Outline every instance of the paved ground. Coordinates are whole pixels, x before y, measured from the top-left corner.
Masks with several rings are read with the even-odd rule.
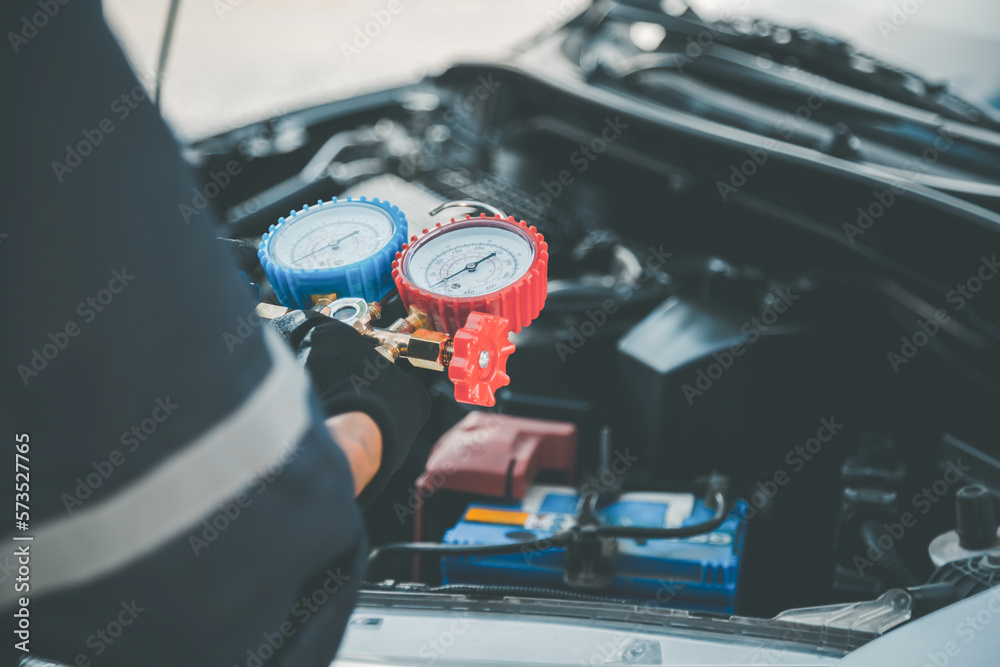
[[[415,79],[460,59],[500,57],[520,41],[575,14],[588,0],[238,0],[182,0],[164,94],[164,114],[180,135],[195,138],[277,113]],[[758,0],[698,0],[692,4],[707,16],[746,15],[769,17],[792,26],[812,26],[851,40],[866,50],[933,77],[949,78],[986,97],[1000,91],[1000,3],[990,0]],[[104,0],[105,11],[142,79],[151,81],[169,0]],[[679,0],[666,0],[667,6],[681,4]]]

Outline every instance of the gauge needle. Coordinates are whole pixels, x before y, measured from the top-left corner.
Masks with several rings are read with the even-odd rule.
[[[355,230],[355,231],[330,244],[299,258],[296,262],[297,264],[309,257],[329,248],[335,250],[339,248],[339,244],[344,240],[358,233],[361,230]]]
[[[455,273],[431,285],[431,288],[441,283],[451,279],[465,271],[474,272],[478,265],[486,260],[496,256],[496,251],[475,262],[471,262]]]

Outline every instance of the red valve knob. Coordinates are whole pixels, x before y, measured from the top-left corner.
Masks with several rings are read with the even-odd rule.
[[[508,339],[509,322],[504,318],[477,312],[469,314],[465,326],[452,336],[453,353],[448,369],[448,376],[455,386],[456,401],[488,407],[495,405],[495,391],[511,381],[505,372],[508,357],[516,348]]]
[[[470,217],[438,225],[405,243],[392,264],[392,274],[404,306],[414,307],[431,316],[436,330],[452,334],[462,327],[470,313],[481,312],[508,319],[510,332],[517,333],[536,318],[544,304],[547,293],[548,248],[542,235],[524,221],[482,214],[477,218]],[[530,248],[530,256],[520,274],[508,282],[502,277],[498,277],[492,291],[466,296],[456,295],[445,288],[447,284],[436,275],[429,279],[424,271],[414,270],[414,265],[421,264],[426,268],[430,261],[414,260],[415,256],[454,254],[461,258],[462,234],[474,230],[485,230],[488,238],[502,243],[502,239],[517,236]],[[501,275],[507,262],[514,264],[511,256],[506,263],[497,251],[481,258],[480,253],[489,252],[489,247],[485,250],[469,250],[475,253],[450,265],[443,259],[443,277]]]

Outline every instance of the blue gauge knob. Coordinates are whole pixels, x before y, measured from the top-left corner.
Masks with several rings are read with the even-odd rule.
[[[282,218],[263,235],[258,250],[258,257],[281,304],[290,308],[307,309],[312,307],[311,295],[336,293],[340,297],[356,297],[371,301],[381,300],[394,286],[391,271],[392,262],[406,239],[407,222],[402,212],[390,203],[376,199],[346,197],[305,207]]]

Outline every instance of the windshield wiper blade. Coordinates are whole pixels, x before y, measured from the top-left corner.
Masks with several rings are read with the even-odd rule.
[[[673,45],[683,51],[689,37],[705,37],[706,46],[697,58],[687,57],[687,64],[693,66],[718,46],[731,48],[752,56],[769,55],[775,63],[794,62],[796,68],[858,90],[878,95],[887,99],[937,114],[946,119],[1000,131],[1000,111],[986,104],[970,101],[951,92],[945,83],[932,81],[857,51],[850,43],[810,29],[795,29],[756,19],[739,22],[705,22],[690,9],[680,16],[667,15],[642,0],[599,3],[601,10],[591,14],[600,25],[611,21],[656,23],[667,29],[667,36],[661,48]]]

